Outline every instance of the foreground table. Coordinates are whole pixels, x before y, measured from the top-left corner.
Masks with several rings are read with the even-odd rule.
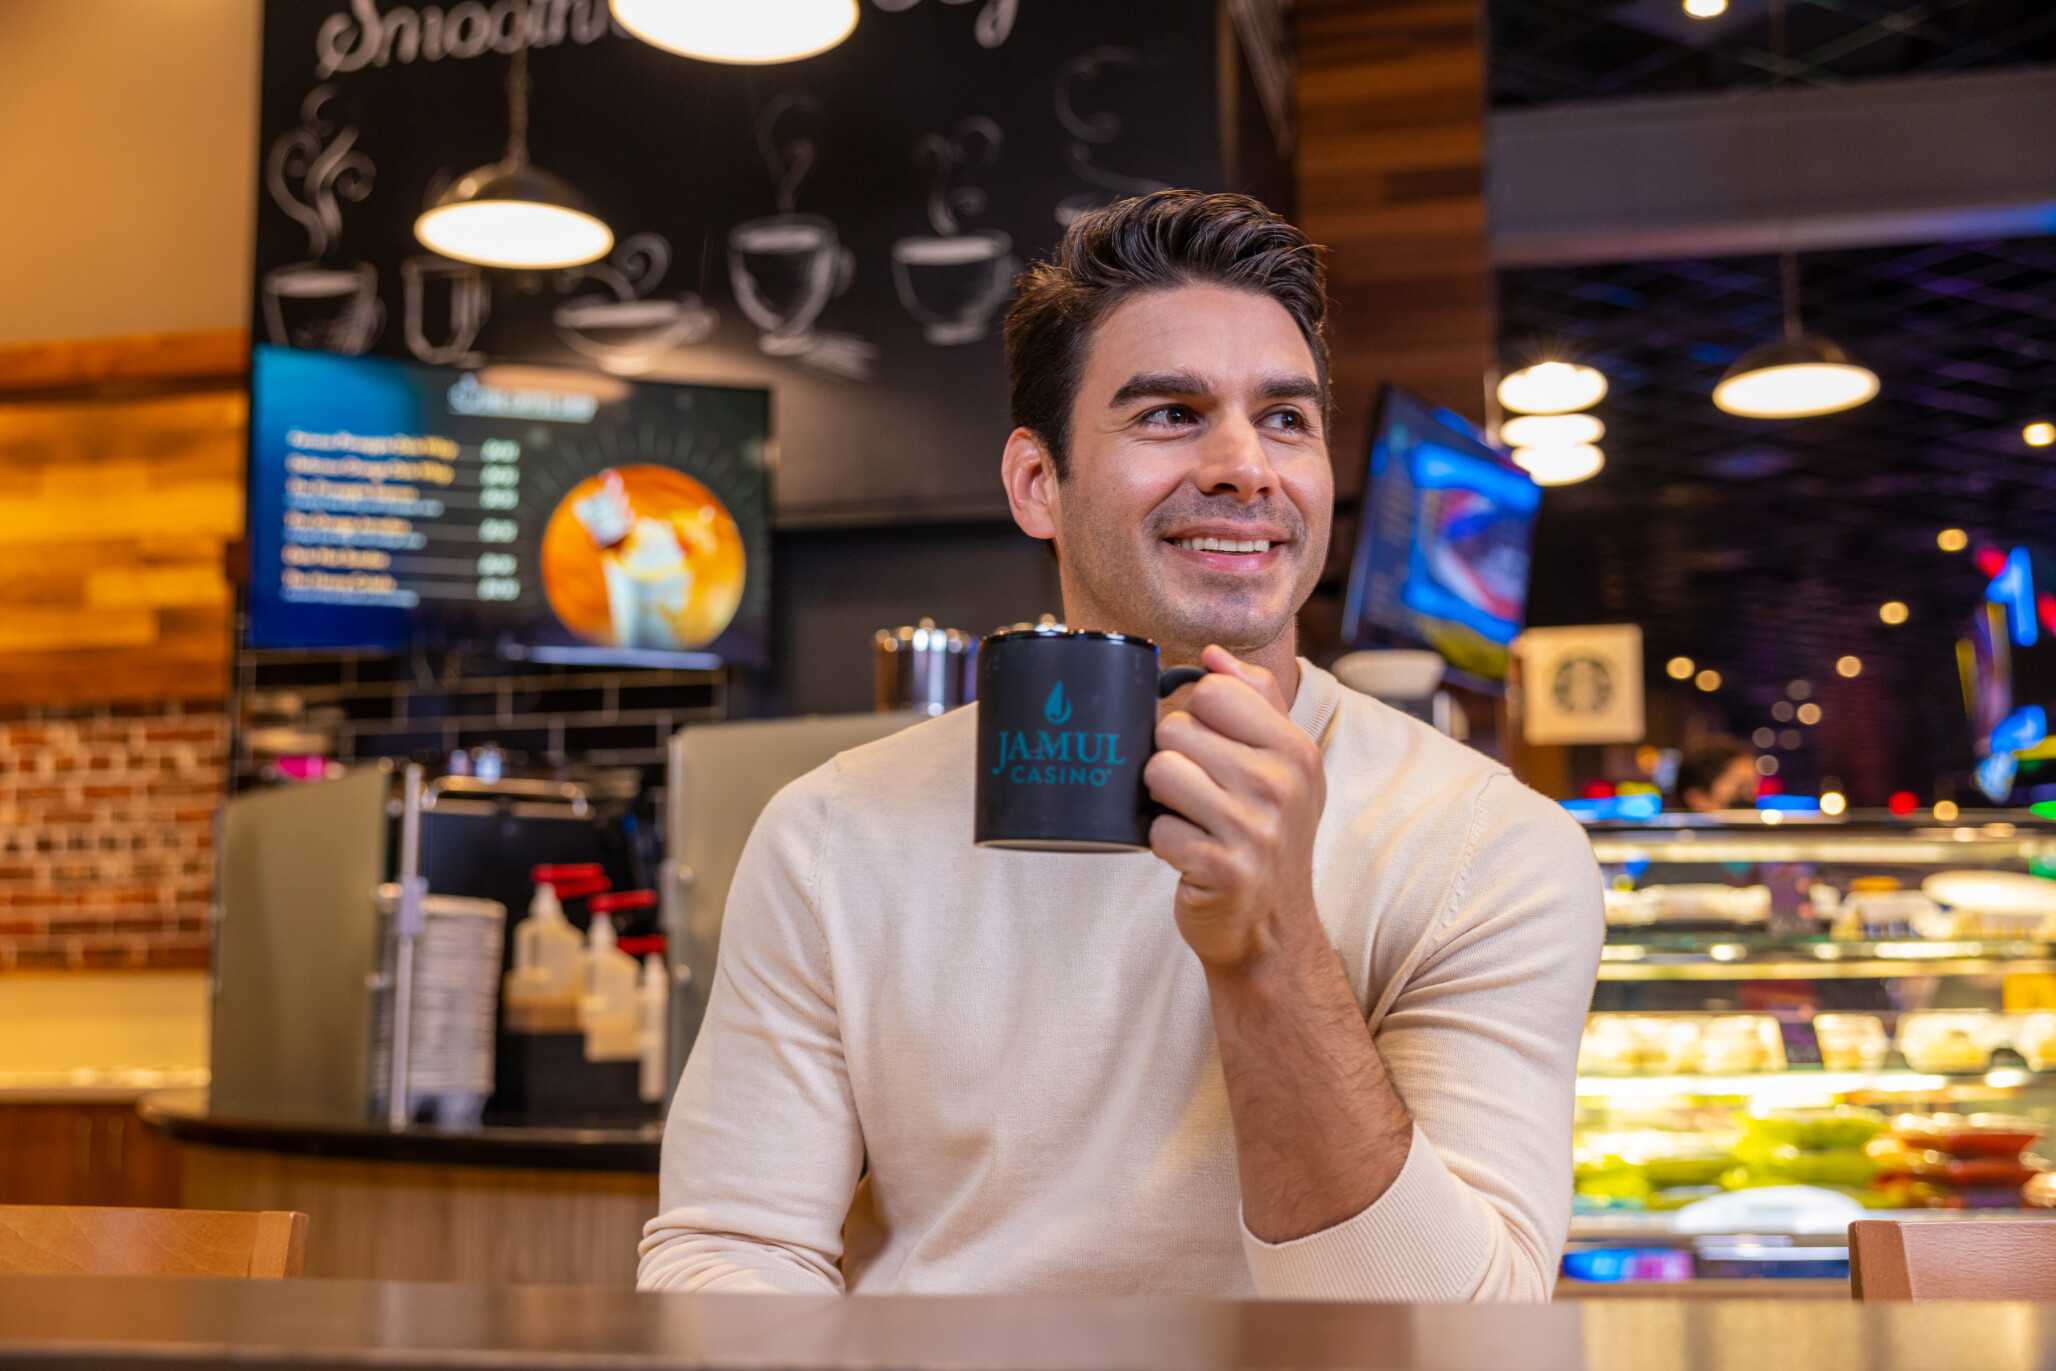
[[[1082,1298],[862,1298],[650,1295],[583,1289],[328,1281],[280,1282],[0,1278],[0,1367],[237,1365],[244,1368],[487,1367],[902,1368],[1097,1371],[1113,1368],[1375,1367],[1406,1371],[1480,1371],[1484,1368],[1583,1368],[1587,1371],[1818,1371],[1974,1367],[1987,1371],[2056,1367],[2056,1305],[1859,1306],[1839,1301],[1631,1301],[1538,1307],[1394,1307]]]

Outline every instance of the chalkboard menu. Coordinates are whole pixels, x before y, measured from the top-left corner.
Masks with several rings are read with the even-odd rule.
[[[467,370],[514,363],[572,365],[615,377],[770,390],[775,516],[786,526],[997,513],[1005,508],[995,472],[1008,414],[997,324],[1019,265],[1047,252],[1069,218],[1115,197],[1163,185],[1226,186],[1220,70],[1227,25],[1205,0],[865,0],[854,36],[822,56],[764,68],[699,63],[655,49],[612,26],[604,0],[521,0],[401,5],[382,0],[268,0],[265,11],[253,335],[262,344]],[[413,237],[414,217],[451,179],[504,154],[510,53],[528,48],[530,158],[577,187],[615,231],[616,249],[605,260],[567,271],[505,273],[431,255]]]

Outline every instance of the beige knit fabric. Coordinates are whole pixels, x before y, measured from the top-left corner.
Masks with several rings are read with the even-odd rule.
[[[1323,745],[1329,797],[1314,853],[1318,904],[1391,1076],[1418,1125],[1399,1179],[1369,1208],[1328,1230],[1276,1246],[1257,1241],[1241,1224],[1234,1137],[1203,974],[1171,918],[1176,873],[1152,855],[1065,855],[979,850],[971,844],[976,705],[842,755],[781,792],[761,816],[733,882],[708,1014],[683,1076],[664,1140],[660,1208],[641,1242],[641,1288],[691,1290],[1161,1294],[1424,1301],[1547,1298],[1567,1230],[1574,1061],[1604,931],[1600,881],[1586,838],[1569,816],[1490,761],[1303,663],[1293,719]]]

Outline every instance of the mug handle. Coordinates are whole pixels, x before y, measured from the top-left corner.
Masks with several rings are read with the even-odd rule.
[[[1203,680],[1209,673],[1206,669],[1192,666],[1179,666],[1164,671],[1159,675],[1158,686],[1159,699],[1166,698],[1185,686]]]

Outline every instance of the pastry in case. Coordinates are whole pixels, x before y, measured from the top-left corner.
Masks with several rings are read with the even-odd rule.
[[[1673,1074],[1690,1069],[1698,1045],[1699,1027],[1691,1018],[1651,1015],[1595,1013],[1588,1016],[1580,1047],[1578,1066],[1580,1073],[1598,1075]]]
[[[2038,1071],[2056,1070],[2056,1013],[2034,1013],[2023,1016],[2017,1023],[2013,1033],[2013,1044],[2030,1069]]]
[[[1890,1040],[1881,1017],[1869,1014],[1831,1013],[1814,1016],[1813,1023],[1823,1066],[1828,1071],[1875,1071],[1884,1065],[1890,1050]]]
[[[1953,1113],[1908,1114],[1900,1115],[1892,1121],[1892,1134],[1912,1148],[1931,1150],[1959,1158],[2015,1158],[2039,1140],[2045,1130],[2042,1125],[2032,1118],[1994,1113],[1957,1114]]]
[[[2004,1041],[2004,1024],[1993,1014],[1974,1012],[1923,1012],[1907,1014],[1900,1024],[1898,1046],[1914,1071],[1941,1074],[1961,1074],[1984,1071],[1989,1064],[1993,1050]]]
[[[1708,1074],[1742,1074],[1783,1070],[1787,1064],[1777,1020],[1767,1015],[1722,1015],[1707,1020],[1699,1033],[1697,1069]]]
[[[1766,923],[1772,907],[1771,892],[1767,886],[1734,887],[1708,883],[1652,885],[1639,892],[1650,908],[1653,922],[1672,925],[1697,924],[1720,926],[1754,926]]]

